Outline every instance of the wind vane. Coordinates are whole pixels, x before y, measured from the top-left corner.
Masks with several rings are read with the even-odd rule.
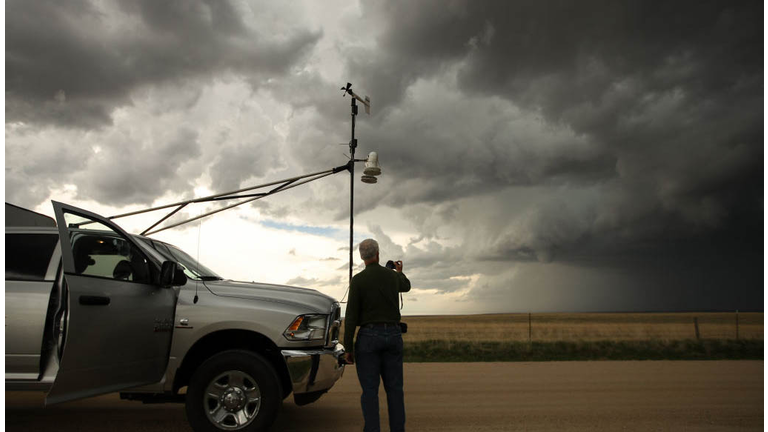
[[[347,82],[346,87],[342,87],[341,89],[344,93],[343,92],[343,97],[349,94],[356,99],[361,102],[365,106],[365,110],[366,114],[370,115],[371,101],[368,95],[363,98],[354,93],[351,88],[352,84]]]

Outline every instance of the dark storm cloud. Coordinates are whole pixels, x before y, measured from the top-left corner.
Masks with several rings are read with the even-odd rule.
[[[477,192],[474,183],[490,190],[499,185],[569,184],[582,180],[600,185],[611,181],[617,204],[626,206],[633,195],[650,195],[645,210],[660,216],[673,214],[684,224],[716,228],[735,211],[760,212],[758,181],[762,173],[762,50],[760,6],[757,2],[656,2],[603,2],[514,2],[386,3],[365,3],[370,13],[387,24],[377,40],[382,55],[362,69],[350,60],[350,71],[359,71],[363,86],[380,86],[368,72],[393,68],[386,84],[391,104],[403,104],[405,93],[421,77],[436,74],[452,63],[458,65],[458,84],[467,98],[478,94],[503,98],[528,111],[539,113],[548,125],[573,130],[572,141],[583,140],[589,145],[558,148],[554,154],[543,149],[521,152],[520,138],[503,133],[504,112],[473,141],[469,136],[456,143],[449,124],[425,121],[426,114],[411,111],[395,121],[398,105],[393,105],[382,122],[387,124],[385,136],[374,135],[387,150],[394,149],[389,166],[399,178],[439,180],[389,198],[387,202],[397,207],[418,202],[439,202],[450,196],[467,196]],[[461,128],[466,128],[478,114],[471,113]]]
[[[11,146],[10,139],[6,136],[5,156],[7,161],[13,160],[21,163],[6,163],[5,170],[5,187],[6,201],[25,207],[32,207],[49,195],[51,189],[60,188],[64,185],[56,180],[82,170],[86,168],[88,160],[93,152],[88,146],[79,146],[75,148],[68,148],[64,146],[56,146],[50,149],[47,141],[51,139],[66,141],[75,140],[83,137],[79,134],[74,134],[53,137],[49,136],[38,136],[27,131],[18,132],[12,128],[5,130],[8,135],[14,134],[14,142]]]
[[[713,304],[718,288],[732,283],[744,305],[763,296],[759,291],[763,206],[763,120],[762,5],[757,2],[485,2],[458,1],[450,2],[364,2],[364,15],[369,23],[381,23],[374,48],[349,50],[347,65],[357,85],[373,95],[378,114],[361,135],[366,145],[377,146],[385,173],[379,195],[359,198],[360,209],[369,211],[382,203],[402,210],[422,234],[413,241],[438,238],[438,227],[468,230],[460,245],[420,256],[418,247],[406,253],[425,275],[469,276],[474,270],[462,262],[476,263],[489,284],[510,284],[509,271],[492,263],[568,263],[613,271],[681,293],[699,286],[703,297],[695,305]],[[460,207],[457,224],[451,216],[428,215],[413,209],[435,209],[447,203]],[[524,193],[524,189],[538,190],[541,200]],[[498,197],[491,202],[477,198],[486,194]],[[461,95],[450,97],[452,85]]]
[[[6,121],[51,124],[82,128],[94,128],[110,124],[113,108],[130,103],[130,92],[141,86],[186,79],[209,79],[214,73],[229,71],[246,76],[255,81],[284,73],[311,50],[321,35],[303,29],[276,36],[247,26],[240,16],[250,11],[237,9],[232,2],[216,1],[146,1],[95,4],[87,1],[11,1],[6,4]]]
[[[278,152],[273,141],[265,140],[259,142],[247,142],[223,148],[218,154],[218,160],[211,165],[212,186],[214,190],[224,192],[238,189],[242,180],[254,174],[260,175],[278,163]]]
[[[190,192],[194,186],[206,186],[217,192],[342,165],[349,133],[349,101],[338,89],[348,79],[359,93],[373,98],[373,115],[357,117],[358,157],[377,150],[384,171],[376,186],[355,184],[355,216],[382,224],[367,229],[382,245],[382,259],[403,259],[416,291],[427,290],[471,297],[508,312],[512,296],[535,309],[636,309],[745,307],[760,299],[763,201],[763,107],[762,4],[742,1],[693,2],[589,1],[572,2],[364,1],[361,8],[311,30],[310,20],[280,4],[248,5],[238,2],[150,0],[134,2],[8,2],[6,8],[6,165],[6,193],[12,203],[33,205],[65,184],[76,184],[78,197],[114,204],[148,203],[170,190]],[[287,194],[252,204],[261,214],[277,219],[298,215],[305,223],[327,224],[331,214],[340,222],[348,217],[348,181],[341,174]],[[338,283],[309,277],[288,282],[323,286]],[[393,242],[411,229],[409,244]],[[329,76],[338,72],[337,61],[343,64],[341,80]],[[137,108],[123,115],[118,108],[133,104]]]
[[[157,136],[158,140],[139,140],[124,131],[115,132],[104,137],[104,141],[88,141],[86,133],[75,131],[59,136],[56,145],[45,145],[46,135],[16,136],[13,145],[6,145],[6,158],[16,160],[28,159],[25,164],[14,163],[6,166],[6,200],[20,205],[32,207],[50,194],[51,190],[59,190],[69,185],[77,185],[76,196],[84,200],[95,200],[103,204],[124,205],[139,203],[149,203],[169,190],[191,191],[193,187],[188,177],[179,174],[180,169],[187,163],[201,155],[196,131],[182,128],[177,131]]]
[[[409,2],[371,2],[363,2],[371,21],[385,22],[383,32],[378,35],[376,50],[382,51],[380,59],[359,66],[351,55],[350,65],[353,72],[360,68],[360,78],[365,85],[375,85],[380,81],[367,72],[392,69],[386,90],[397,101],[407,87],[424,74],[449,63],[470,56],[462,75],[462,85],[469,90],[480,90],[494,95],[503,92],[545,109],[549,115],[558,115],[582,102],[597,102],[620,78],[636,76],[647,81],[650,89],[667,90],[682,82],[707,97],[715,90],[728,90],[736,80],[749,80],[762,66],[762,30],[761,8],[758,2],[712,2],[682,1],[667,3],[624,1],[561,2],[557,1],[515,2],[427,1],[414,5]],[[387,66],[392,57],[400,59],[397,63]],[[535,88],[531,84],[547,84]]]
[[[194,188],[189,179],[177,175],[179,168],[185,163],[199,156],[201,151],[196,132],[186,129],[180,129],[174,136],[168,137],[168,141],[138,143],[129,136],[116,136],[101,152],[90,159],[87,169],[77,175],[78,195],[85,199],[94,199],[100,202],[121,205],[137,203],[148,203],[168,190],[190,191]]]

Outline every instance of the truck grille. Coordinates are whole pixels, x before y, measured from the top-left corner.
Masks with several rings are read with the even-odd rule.
[[[329,322],[327,328],[327,332],[325,340],[325,347],[331,347],[335,346],[338,342],[340,330],[341,322],[340,313],[342,312],[338,303],[333,303],[329,316]]]

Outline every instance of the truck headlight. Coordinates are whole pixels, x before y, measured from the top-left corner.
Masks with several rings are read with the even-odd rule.
[[[289,327],[282,333],[287,340],[295,341],[324,340],[325,336],[328,319],[328,315],[311,314],[297,316]]]

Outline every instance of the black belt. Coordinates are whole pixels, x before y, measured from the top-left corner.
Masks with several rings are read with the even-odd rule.
[[[372,328],[390,328],[399,327],[399,323],[368,323],[364,325],[361,327]]]

